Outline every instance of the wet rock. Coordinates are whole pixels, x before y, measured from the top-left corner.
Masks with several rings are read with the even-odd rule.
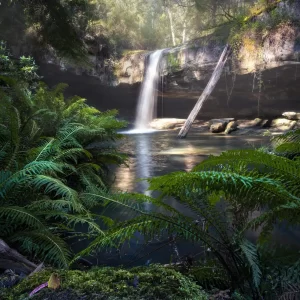
[[[231,123],[230,121],[226,127],[225,132],[225,134],[229,134],[233,131],[237,130],[238,129],[238,125],[236,121],[231,121]]]
[[[271,126],[272,120],[270,119],[266,119],[256,118],[253,120],[238,120],[237,123],[240,129],[241,128],[250,128],[259,127],[266,128]]]
[[[212,119],[209,121],[211,125],[215,123],[226,123],[226,125],[230,122],[235,120],[235,118],[221,118],[217,119]]]
[[[210,126],[210,131],[213,133],[220,133],[225,131],[227,124],[226,122],[217,122],[219,123],[215,123]]]
[[[300,120],[298,121],[297,122],[297,123],[294,128],[295,129],[300,129]]]
[[[280,118],[272,121],[271,127],[275,128],[281,131],[292,130],[297,125],[297,121],[290,120],[282,118]]]
[[[222,119],[214,119],[210,120],[210,125],[211,123],[210,130],[213,133],[220,133],[225,131],[227,124],[234,121],[234,118],[224,118]]]
[[[289,120],[300,120],[300,113],[294,112],[284,112],[282,115]]]
[[[155,119],[150,123],[150,127],[154,129],[161,130],[175,129],[181,127],[182,127],[186,120],[184,119],[168,118],[165,118],[161,119]]]

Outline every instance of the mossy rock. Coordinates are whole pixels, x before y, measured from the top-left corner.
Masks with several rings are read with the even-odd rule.
[[[72,300],[91,299],[95,299],[118,300],[116,299],[131,300],[169,299],[176,300],[201,300],[208,299],[207,294],[194,282],[190,278],[185,276],[173,269],[164,267],[159,265],[152,265],[148,267],[138,267],[130,269],[104,268],[94,268],[88,271],[68,270],[55,270],[59,276],[61,283],[61,287],[57,290],[52,290],[45,288],[32,297],[30,299],[36,300],[65,299]],[[24,300],[29,298],[28,295],[34,288],[47,281],[54,270],[48,270],[44,270],[31,277],[24,280],[14,288],[0,291],[0,299],[7,300]],[[136,287],[132,284],[136,276],[138,279],[138,284]]]

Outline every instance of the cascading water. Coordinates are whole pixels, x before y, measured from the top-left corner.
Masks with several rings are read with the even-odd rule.
[[[134,131],[142,133],[142,132],[146,132],[150,130],[149,124],[155,116],[156,114],[157,90],[158,84],[159,70],[159,66],[163,52],[165,50],[157,50],[150,55],[149,59],[149,63],[142,85],[138,101],[138,105],[136,113],[135,127]]]

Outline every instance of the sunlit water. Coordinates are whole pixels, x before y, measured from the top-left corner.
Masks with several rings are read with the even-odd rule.
[[[123,152],[129,155],[129,167],[123,166],[119,167],[116,171],[116,178],[114,188],[125,191],[133,191],[145,193],[145,186],[143,182],[138,181],[138,179],[161,175],[180,170],[187,171],[191,170],[197,163],[199,163],[209,155],[217,155],[226,150],[242,148],[250,148],[264,146],[270,138],[264,137],[238,136],[205,134],[201,133],[191,132],[187,139],[177,139],[177,131],[157,131],[149,134],[141,134],[129,135],[125,134],[125,138],[120,142],[119,149]]]

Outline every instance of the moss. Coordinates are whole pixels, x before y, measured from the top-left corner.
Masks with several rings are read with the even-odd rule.
[[[176,54],[177,53],[173,53],[169,52],[167,55],[167,61],[168,69],[169,73],[174,73],[180,71],[181,69],[179,58],[178,58],[181,53],[180,52]]]
[[[286,11],[277,9],[277,5],[283,0],[276,0],[270,4],[266,3],[266,1],[262,0],[257,3],[251,8],[248,16],[241,16],[235,19],[237,20],[232,24],[228,41],[235,48],[239,48],[244,44],[245,47],[250,46],[249,52],[253,48],[249,42],[249,36],[252,41],[251,44],[256,43],[255,47],[258,48],[262,47],[262,43],[265,37],[272,32],[272,30],[286,24],[292,25],[293,24],[299,26],[299,20],[295,19]],[[267,17],[262,17],[260,16],[266,12]]]
[[[42,300],[43,299],[65,299],[74,299],[78,300],[87,296],[87,299],[105,299],[109,300],[118,299],[130,300],[137,299],[149,299],[196,300],[209,299],[204,291],[189,278],[170,268],[166,268],[159,265],[152,265],[149,267],[138,267],[127,270],[126,269],[106,268],[95,268],[85,272],[74,270],[63,270],[59,271],[55,270],[59,275],[61,282],[61,287],[58,291],[53,291],[46,288],[30,299]],[[21,283],[5,293],[0,294],[0,298],[4,300],[19,299],[25,300],[33,289],[48,280],[53,270],[46,270],[28,278],[24,279]],[[130,284],[134,279],[137,275],[139,283],[137,288]]]

